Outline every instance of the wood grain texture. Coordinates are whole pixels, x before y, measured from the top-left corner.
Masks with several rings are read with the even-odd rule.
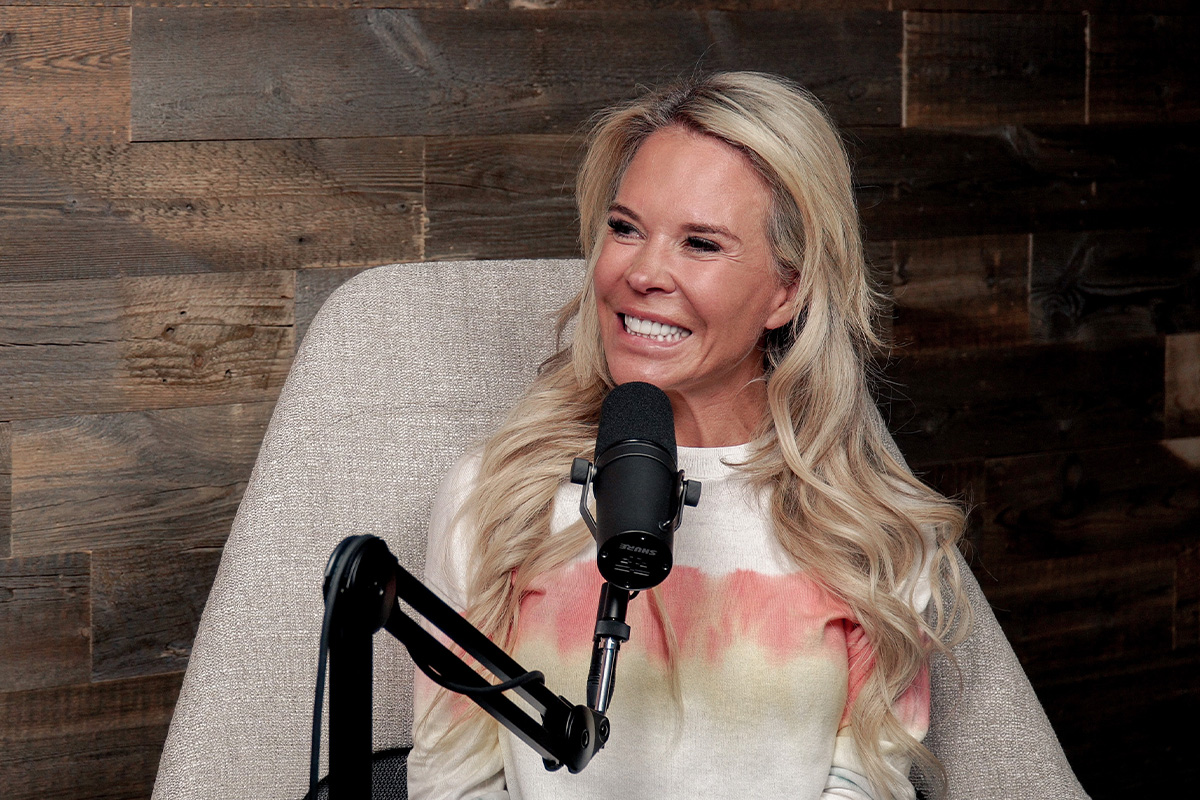
[[[139,679],[58,687],[0,694],[0,718],[6,722],[0,729],[0,781],[5,787],[6,800],[77,800],[81,798],[149,798],[159,758],[182,679],[182,672]]]
[[[0,8],[0,145],[61,142],[112,143],[127,141],[129,133],[130,88],[130,38],[131,16],[129,8]]]
[[[308,266],[367,265],[422,257],[422,141],[383,138],[321,141],[162,143],[87,148],[62,146],[0,149],[0,248],[5,266],[0,281],[27,281],[168,273],[302,268]]]
[[[984,560],[1008,563],[1137,549],[1185,546],[1196,541],[1196,521],[1200,516],[1200,439],[1179,439],[1156,443],[1139,443],[1118,447],[1039,454],[987,461],[987,506],[982,541]]]
[[[965,459],[1087,448],[1158,440],[1162,435],[1163,348],[1156,340],[1090,348],[1061,346],[1014,346],[998,349],[901,353],[885,371],[892,385],[882,387],[890,409],[890,426],[902,451],[915,466]]]
[[[889,6],[894,10],[931,11],[1046,12],[1055,13],[1094,11],[1125,11],[1164,12],[1183,11],[1189,8],[1189,0],[890,0]]]
[[[429,139],[426,146],[426,200],[428,211],[426,254],[429,259],[449,259],[576,256],[580,253],[573,183],[582,153],[580,140],[572,136],[523,136]]]
[[[984,347],[1029,341],[1028,302],[1028,236],[1008,235],[905,242],[897,243],[892,287],[896,304],[893,327],[895,341],[899,346],[919,349],[933,347]]]
[[[1193,657],[1139,658],[1098,671],[1084,662],[1071,671],[1071,679],[1053,683],[1042,681],[1034,685],[1068,757],[1093,798],[1118,798],[1135,796],[1144,790],[1147,775],[1169,776],[1171,782],[1183,787],[1200,783],[1200,765],[1194,757],[1200,741],[1194,721],[1200,713],[1200,659]]]
[[[87,681],[91,664],[91,631],[89,585],[89,555],[84,552],[0,560],[0,659],[0,692],[14,691],[83,682]]]
[[[1185,224],[1177,198],[1200,174],[1200,126],[1157,126],[1134,129],[1044,128],[1001,128],[959,132],[913,129],[857,128],[842,131],[852,152],[857,199],[869,242],[961,237],[963,230],[986,234],[1119,226],[1162,224],[1165,218]],[[428,224],[426,258],[568,256],[577,253],[575,208],[569,195],[579,154],[567,136],[432,137],[426,143]]]
[[[1175,604],[1173,646],[1177,649],[1194,648],[1200,644],[1200,544],[1193,544],[1182,549],[1178,555],[1175,580]]]
[[[7,422],[0,422],[0,558],[7,558],[11,553],[11,425]]]
[[[1125,339],[1200,330],[1200,235],[1190,226],[1177,230],[1150,229],[1135,231],[1119,230],[1034,234],[1032,244],[1032,269],[1030,279],[1030,322],[1034,338],[1046,341]]]
[[[982,586],[1011,644],[1019,655],[1023,666],[1033,680],[1077,669],[1084,663],[1094,670],[1099,663],[1169,655],[1172,645],[1176,552],[1168,548],[1145,547],[1132,550],[1114,550],[1067,558],[1015,563],[983,558],[984,576]]]
[[[221,547],[194,548],[173,543],[98,550],[92,558],[92,651],[91,680],[98,681],[180,671],[186,668],[199,621],[221,557]]]
[[[1084,123],[1085,117],[1086,52],[1084,15],[1078,14],[990,14],[909,12],[905,14],[905,124],[911,126],[1020,124],[1025,123]]]
[[[171,545],[181,548],[220,548],[224,542],[274,406],[270,402],[20,421],[13,424],[13,553],[20,555],[79,550],[129,549],[146,545]]]
[[[1200,57],[1195,44],[1200,35],[1200,19],[1195,16],[1128,15],[1097,14],[1089,17],[1090,80],[1089,85],[1089,121],[1093,123],[1200,122]]]
[[[8,284],[0,296],[0,418],[25,419],[58,415],[274,400],[285,377],[293,354],[293,272],[246,273]]]
[[[1200,177],[1200,126],[1187,125],[1149,126],[1093,126],[981,128],[969,131],[861,128],[845,132],[855,168],[855,185],[868,239],[921,239],[1010,232],[1155,228],[1167,225],[1190,226],[1189,205],[1180,201]]]
[[[894,124],[899,120],[899,17],[875,12],[768,12],[582,11],[567,13],[535,11],[303,10],[254,9],[213,14],[200,9],[134,10],[132,137],[136,140],[238,139],[410,135],[476,135],[573,132],[598,109],[631,96],[637,84],[652,84],[693,72],[696,67],[770,69],[798,79],[824,99],[841,124]]]
[[[1166,434],[1171,437],[1200,436],[1200,334],[1189,333],[1165,337],[1165,396],[1164,405]]]
[[[548,10],[610,10],[616,8],[644,10],[828,10],[861,9],[888,10],[890,0],[3,0],[5,5],[170,7],[176,8],[274,8],[311,9],[381,8],[478,10],[483,9]],[[1091,0],[1091,2],[1118,2],[1122,0]],[[957,2],[970,4],[973,0],[959,0]],[[1171,0],[1153,0],[1157,3],[1167,3]]]

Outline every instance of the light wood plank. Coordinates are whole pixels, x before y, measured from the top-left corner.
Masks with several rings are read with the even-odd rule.
[[[190,548],[220,548],[225,540],[273,407],[270,403],[245,404],[20,421],[13,424],[13,553],[23,555],[75,550],[129,549],[137,546],[166,544]]]
[[[0,418],[25,419],[58,415],[274,400],[285,377],[293,354],[293,272],[264,272],[11,284],[0,295],[0,407]]]
[[[0,694],[0,778],[5,788],[5,800],[77,800],[81,798],[148,798],[182,678],[181,672],[141,679],[70,686]]]
[[[210,14],[202,9],[134,10],[132,127],[134,140],[259,139],[263,138],[572,133],[595,111],[631,96],[638,84],[654,84],[703,69],[764,68],[796,78],[822,97],[842,124],[895,124],[899,119],[899,18],[879,12],[807,12],[545,11],[297,10],[251,9]]]
[[[0,149],[0,246],[5,264],[0,281],[26,281],[191,272],[304,268],[310,266],[363,266],[422,257],[422,141],[384,138],[316,141],[161,143],[89,148],[56,146]]]
[[[1028,301],[1028,236],[1008,235],[905,242],[897,243],[892,287],[896,303],[893,326],[895,340],[898,345],[912,348],[993,346],[1029,342]]]
[[[61,142],[112,143],[127,141],[129,133],[130,91],[130,41],[131,13],[129,8],[0,8],[0,145]]]
[[[989,14],[908,12],[905,17],[906,126],[1022,124],[1026,123],[1083,123],[1086,79],[1085,18],[1083,14]]]
[[[1197,541],[1196,519],[1200,517],[1200,439],[1179,439],[1156,443],[1139,443],[1118,447],[1039,454],[987,461],[987,505],[983,535],[984,561],[1014,562],[1129,550],[1187,546]]]
[[[1032,245],[1032,268],[1030,280],[1030,314],[1033,337],[1045,341],[1085,341],[1145,337],[1200,330],[1200,235],[1189,226],[1178,230],[1158,228],[1133,231],[1119,230],[1034,234]]]
[[[1200,56],[1194,44],[1200,36],[1200,19],[1195,16],[1133,15],[1096,14],[1089,17],[1090,84],[1089,89],[1089,121],[1093,123],[1200,122],[1200,91],[1197,87],[1197,79],[1200,74]]]
[[[504,136],[471,138],[433,138],[427,142],[426,200],[429,218],[426,253],[430,259],[545,257],[577,257],[580,252],[574,194],[574,178],[582,155],[580,139],[567,136]]]
[[[11,553],[11,425],[7,422],[0,422],[0,558],[7,558]]]
[[[89,557],[87,553],[69,553],[0,560],[0,659],[0,693],[88,681],[91,664],[91,632],[89,582]]]
[[[1200,332],[1166,336],[1165,361],[1165,427],[1168,437],[1178,437],[1200,435]]]
[[[199,621],[221,557],[220,547],[191,547],[173,542],[161,545],[138,545],[97,551],[92,558],[92,680],[108,680],[184,670],[188,662]],[[237,464],[231,471],[230,478],[245,478],[244,464]],[[194,531],[178,530],[174,539],[184,539]]]
[[[1063,346],[1016,346],[971,350],[898,351],[886,371],[890,383],[881,387],[897,443],[914,466],[975,458],[1089,448],[1162,439],[1163,346],[1157,341],[1141,341],[1101,347]]]

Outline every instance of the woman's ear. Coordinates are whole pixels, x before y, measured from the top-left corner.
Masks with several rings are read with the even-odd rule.
[[[800,281],[798,276],[793,276],[788,283],[780,285],[775,300],[775,307],[768,317],[765,326],[766,330],[773,330],[787,325],[796,315]]]

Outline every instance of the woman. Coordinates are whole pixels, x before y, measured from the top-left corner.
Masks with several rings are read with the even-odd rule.
[[[704,484],[704,497],[676,533],[673,570],[665,583],[630,605],[631,640],[623,647],[607,747],[578,775],[545,772],[540,758],[471,705],[418,679],[416,745],[409,761],[411,797],[606,797],[913,797],[907,771],[914,760],[937,767],[920,742],[928,724],[928,659],[953,626],[940,606],[944,581],[959,596],[953,548],[964,524],[960,509],[913,478],[897,455],[870,396],[865,366],[879,342],[870,326],[877,310],[866,274],[846,155],[832,126],[810,95],[781,79],[754,73],[727,73],[653,93],[600,117],[576,185],[587,271],[584,287],[560,315],[560,331],[574,321],[572,344],[552,358],[498,434],[448,476],[434,514],[426,574],[431,585],[522,663],[545,673],[550,688],[571,698],[581,695],[589,662],[599,578],[591,536],[577,517],[578,488],[565,483],[569,463],[594,447],[599,404],[611,386],[639,379],[660,386],[672,402],[681,469]]]

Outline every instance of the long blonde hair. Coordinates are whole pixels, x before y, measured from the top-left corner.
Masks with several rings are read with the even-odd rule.
[[[959,507],[915,479],[893,453],[871,395],[866,366],[883,347],[873,329],[879,301],[868,280],[847,158],[838,135],[817,101],[801,88],[775,76],[740,72],[717,74],[654,92],[598,116],[576,184],[581,236],[588,271],[581,292],[559,313],[559,334],[574,322],[572,342],[547,361],[536,381],[483,451],[479,478],[461,512],[478,536],[469,588],[469,618],[502,646],[512,646],[521,598],[535,578],[572,560],[591,538],[581,523],[551,536],[550,509],[571,458],[587,455],[594,445],[600,403],[612,385],[601,345],[592,275],[618,186],[638,147],[656,130],[679,125],[726,142],[746,155],[773,190],[773,207],[768,229],[781,278],[799,283],[793,321],[769,336],[764,361],[769,403],[752,454],[742,469],[758,485],[771,488],[773,532],[799,568],[811,574],[851,608],[873,647],[874,667],[851,710],[851,725],[868,778],[878,787],[900,797],[904,784],[885,764],[879,743],[886,741],[937,773],[938,761],[899,722],[892,707],[927,662],[932,650],[948,651],[950,632],[964,630],[942,606],[942,590],[948,588],[958,614],[964,609],[954,550],[965,520]],[[932,577],[932,612],[924,618],[911,606],[914,577],[924,570]],[[461,726],[486,725],[491,720],[478,713],[459,720]],[[657,615],[670,641],[669,621],[656,603]]]

